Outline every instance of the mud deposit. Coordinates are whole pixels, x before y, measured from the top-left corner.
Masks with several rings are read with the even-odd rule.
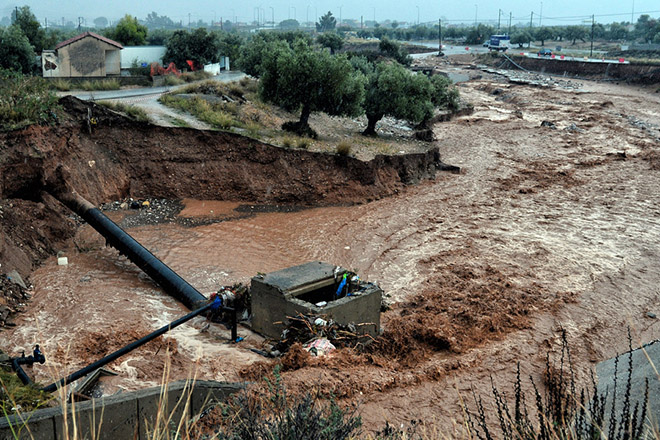
[[[249,277],[314,259],[340,264],[381,285],[396,303],[383,317],[383,336],[364,353],[345,348],[323,358],[312,358],[295,349],[282,360],[284,380],[292,390],[317,389],[359,402],[367,430],[419,419],[446,428],[452,420],[462,422],[459,401],[475,390],[488,394],[490,379],[510,390],[518,360],[524,376],[538,377],[545,365],[545,353],[559,349],[560,330],[566,330],[578,380],[585,384],[592,365],[627,349],[627,326],[632,328],[634,341],[648,342],[660,337],[659,308],[660,177],[658,173],[660,97],[640,88],[583,82],[579,91],[511,84],[501,77],[484,74],[461,85],[462,96],[475,105],[474,114],[436,125],[437,146],[444,162],[462,167],[461,174],[442,174],[411,187],[401,167],[385,157],[364,179],[348,180],[336,168],[315,180],[300,180],[346,158],[322,158],[303,152],[282,151],[280,157],[264,147],[220,134],[132,127],[129,134],[119,122],[107,126],[113,147],[99,146],[102,136],[80,135],[75,142],[99,149],[84,156],[66,136],[58,147],[71,152],[69,163],[84,163],[77,184],[89,183],[87,193],[96,203],[126,197],[188,198],[173,222],[131,227],[129,233],[203,293]],[[85,226],[73,230],[73,218],[65,228],[58,225],[67,214],[52,200],[26,202],[28,179],[10,178],[5,166],[3,195],[17,205],[12,214],[44,235],[42,254],[32,243],[24,254],[30,264],[51,255],[32,275],[32,298],[26,311],[16,317],[17,328],[2,331],[2,349],[11,353],[40,341],[52,370],[33,368],[38,381],[71,370],[185,313],[183,307],[167,296]],[[227,343],[228,331],[217,325],[202,333],[203,317],[111,365],[120,375],[110,380],[107,392],[157,384],[166,358],[172,359],[172,378],[196,377],[223,380],[255,379],[274,366],[248,349],[262,347],[262,339],[241,327],[239,334],[247,339],[236,346]],[[220,165],[190,146],[194,139],[247,146],[232,158],[248,155],[249,162],[270,168],[259,184],[247,189],[242,186],[254,179],[255,168],[230,167],[229,160]],[[46,129],[35,128],[4,143],[24,150],[15,170],[47,163],[38,156],[22,161],[33,148],[54,148],[45,140],[34,146]],[[369,203],[298,210],[238,209],[242,206],[348,203],[370,199]],[[68,244],[69,266],[56,266],[54,253]],[[160,144],[164,155],[142,160],[144,146]],[[5,242],[18,235],[3,224]],[[186,160],[173,160],[175,151],[186,151]],[[23,227],[18,237],[39,237]],[[113,218],[120,222],[125,213],[117,212]],[[358,162],[346,169],[362,169]],[[422,165],[403,169],[427,169]]]

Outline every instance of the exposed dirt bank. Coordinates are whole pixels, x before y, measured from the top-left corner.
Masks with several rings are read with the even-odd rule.
[[[33,126],[21,131],[0,134],[0,214],[3,218],[0,234],[0,259],[3,271],[15,269],[25,276],[44,258],[55,253],[73,235],[75,228],[66,211],[49,196],[42,193],[44,183],[60,163],[70,170],[70,184],[86,198],[96,204],[125,197],[193,198],[311,206],[361,203],[396,193],[406,185],[434,177],[439,160],[437,149],[426,153],[392,156],[378,156],[367,163],[350,157],[276,147],[232,133],[161,127],[133,122],[103,107],[64,97],[62,103],[68,113],[57,127]],[[96,123],[87,127],[88,107]]]

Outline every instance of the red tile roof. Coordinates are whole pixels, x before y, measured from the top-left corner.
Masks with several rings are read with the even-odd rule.
[[[64,41],[60,43],[55,46],[55,51],[74,42],[82,39],[89,36],[97,39],[111,45],[115,46],[120,49],[123,49],[123,46],[119,43],[115,41],[105,37],[92,32],[87,31],[81,34]]]

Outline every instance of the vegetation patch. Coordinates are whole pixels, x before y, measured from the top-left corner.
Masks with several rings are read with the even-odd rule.
[[[151,121],[147,112],[143,109],[139,107],[132,105],[128,105],[120,102],[112,101],[99,101],[98,104],[102,105],[115,111],[123,113],[129,116],[135,120],[139,122],[149,123]]]
[[[49,124],[55,122],[58,118],[57,114],[60,109],[57,103],[58,99],[49,87],[46,81],[41,78],[24,76],[18,73],[0,69],[0,129],[5,130],[12,130],[35,124]]]
[[[242,123],[235,119],[234,115],[228,112],[223,103],[212,103],[198,96],[194,96],[190,98],[186,98],[174,95],[165,95],[158,99],[163,104],[175,109],[190,113],[200,120],[207,123],[217,129],[228,130],[234,127],[243,127]]]

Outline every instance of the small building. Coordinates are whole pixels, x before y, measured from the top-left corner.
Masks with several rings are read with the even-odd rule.
[[[44,77],[59,77],[68,78],[79,77],[100,78],[111,76],[120,75],[121,61],[120,51],[124,48],[120,43],[92,32],[88,31],[62,42],[55,46],[55,50],[43,50],[42,55],[42,71]]]
[[[380,312],[382,297],[382,290],[376,284],[358,281],[346,293],[336,296],[344,274],[348,272],[343,268],[326,263],[316,261],[253,277],[251,281],[251,295],[252,329],[267,337],[278,339],[286,327],[287,317],[295,317],[300,314],[305,315],[323,316],[344,325],[354,324],[359,334],[378,335],[380,331]]]

